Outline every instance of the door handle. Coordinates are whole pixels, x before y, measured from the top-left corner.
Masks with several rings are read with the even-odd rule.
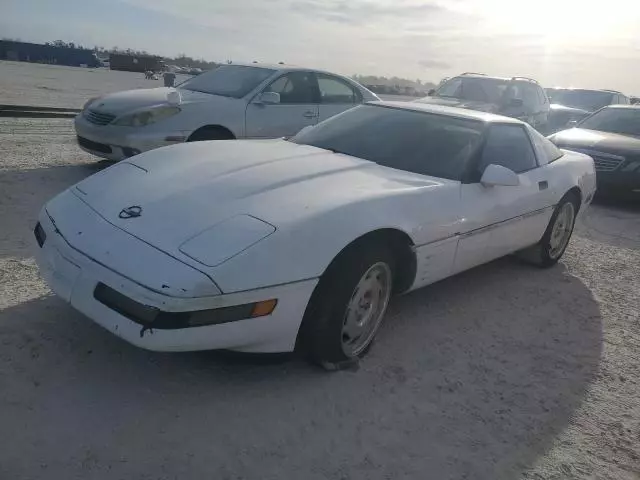
[[[302,115],[307,118],[312,118],[316,117],[316,114],[312,111],[307,111]]]
[[[548,187],[548,182],[546,181],[540,181],[539,183],[538,181],[539,190],[546,190]]]

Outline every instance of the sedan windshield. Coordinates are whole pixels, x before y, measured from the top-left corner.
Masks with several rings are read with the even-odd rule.
[[[483,122],[449,116],[374,105],[363,105],[347,111],[295,136],[291,141],[300,144],[306,144],[338,153],[342,153],[374,162],[383,166],[430,176],[456,180],[460,180],[464,171],[467,160],[479,144],[484,128]]]
[[[274,70],[264,68],[256,67],[233,65],[222,65],[212,70],[194,77],[179,85],[179,88],[188,90],[217,95],[236,98],[240,98],[248,93],[273,74]]]
[[[548,89],[547,92],[552,103],[585,110],[590,111],[595,111],[607,105],[611,104],[613,94],[608,92],[583,90],[557,89]]]
[[[594,130],[634,136],[640,136],[640,108],[605,108],[588,117],[579,124],[580,128],[590,129]]]
[[[433,96],[458,98],[459,99],[497,104],[503,103],[509,82],[505,80],[491,78],[473,77],[456,77],[441,85],[434,94]]]

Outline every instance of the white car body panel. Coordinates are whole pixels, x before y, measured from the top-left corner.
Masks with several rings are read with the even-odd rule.
[[[366,160],[282,140],[200,142],[150,151],[101,171],[58,195],[45,206],[39,218],[48,238],[36,256],[42,272],[52,288],[75,307],[106,328],[136,345],[157,350],[190,350],[214,348],[270,352],[292,350],[304,311],[319,278],[337,255],[357,238],[380,229],[393,229],[407,235],[414,247],[416,271],[408,290],[427,285],[458,272],[537,243],[542,236],[555,206],[570,189],[579,188],[582,195],[581,214],[595,193],[595,171],[591,158],[568,150],[560,159],[518,175],[519,186],[492,186],[441,179],[381,166]],[[157,330],[146,334],[140,326],[94,299],[93,290],[99,281],[142,304],[173,312],[200,310],[277,298],[277,309],[266,317],[176,331]],[[123,219],[121,213],[132,205],[141,207],[141,216]],[[446,112],[446,107],[415,107]],[[208,241],[215,251],[207,252]],[[466,116],[485,114],[467,112]]]
[[[312,69],[305,69],[280,65],[268,65],[264,67],[274,70],[273,74],[241,99],[191,91],[180,87],[172,88],[163,87],[150,89],[139,89],[114,93],[102,97],[86,106],[98,111],[116,115],[116,119],[123,115],[169,104],[168,95],[172,92],[180,92],[180,113],[144,127],[117,126],[112,123],[105,125],[96,125],[88,121],[83,112],[75,118],[75,127],[77,135],[94,142],[111,146],[112,153],[107,153],[80,146],[84,150],[94,155],[114,161],[122,160],[129,157],[121,147],[133,148],[141,152],[185,141],[196,130],[205,126],[220,126],[230,131],[235,138],[272,138],[293,136],[304,127],[318,123],[321,104],[262,104],[256,99],[263,90],[280,76],[291,72],[308,71],[326,74],[344,81],[360,93],[363,102],[380,100],[377,96],[351,79],[335,74]],[[322,120],[353,107],[355,104],[322,105]]]

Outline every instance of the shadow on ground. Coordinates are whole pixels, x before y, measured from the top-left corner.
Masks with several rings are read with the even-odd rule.
[[[1,449],[6,478],[147,478],[376,479],[380,478],[489,479],[516,479],[552,442],[578,408],[598,366],[602,345],[601,318],[597,303],[581,281],[567,273],[562,265],[549,270],[533,269],[503,259],[395,300],[375,346],[358,370],[329,374],[289,357],[240,357],[215,353],[159,354],[128,346],[50,295],[0,311],[0,424],[9,435]]]
[[[640,250],[640,200],[636,200],[599,195],[587,212],[581,223],[576,225],[576,231],[578,235],[591,239],[606,245],[636,250]]]
[[[76,165],[66,165],[42,168],[11,170],[0,170],[0,219],[2,228],[0,228],[0,243],[3,247],[0,256],[23,257],[31,255],[31,247],[32,231],[35,225],[39,211],[46,202],[58,193],[94,173],[112,164],[110,162],[99,162]]]

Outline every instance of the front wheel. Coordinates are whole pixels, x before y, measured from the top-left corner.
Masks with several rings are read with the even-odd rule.
[[[579,202],[576,195],[571,193],[562,198],[556,207],[545,232],[540,241],[534,246],[519,253],[521,257],[541,267],[549,267],[556,264],[564,253],[568,245],[575,225],[575,221],[579,206]]]
[[[302,351],[312,362],[317,363],[330,370],[334,370],[355,362],[360,357],[366,354],[384,317],[393,288],[394,259],[386,249],[369,246],[349,252],[334,265],[330,266],[316,288],[307,308],[301,327],[299,340]]]

